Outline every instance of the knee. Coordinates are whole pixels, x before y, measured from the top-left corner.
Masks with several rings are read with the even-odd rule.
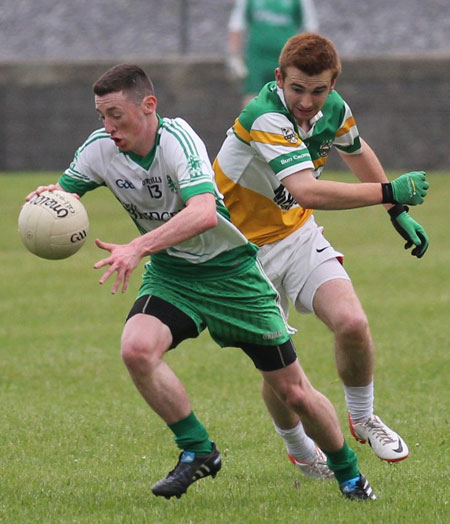
[[[350,338],[353,340],[365,340],[369,335],[369,327],[368,320],[364,312],[362,310],[354,312],[345,312],[340,315],[335,325],[334,331],[337,336],[345,338]]]
[[[296,384],[294,385],[292,384],[285,387],[280,391],[278,393],[283,402],[290,408],[294,411],[298,413],[300,412],[305,413],[309,412],[310,400],[311,395],[306,385]]]
[[[122,340],[121,351],[122,359],[128,368],[135,368],[140,366],[148,360],[151,351],[147,344],[137,340],[132,337],[123,337]]]
[[[150,367],[160,361],[166,349],[158,340],[158,338],[148,334],[145,336],[129,331],[125,331],[122,337],[121,344],[121,358],[129,370],[137,370]]]
[[[171,341],[171,335],[169,329],[158,321],[142,315],[137,315],[129,320],[126,324],[122,335],[121,344],[121,355],[124,362],[129,369],[137,369],[154,365],[161,360],[165,351],[170,347]]]

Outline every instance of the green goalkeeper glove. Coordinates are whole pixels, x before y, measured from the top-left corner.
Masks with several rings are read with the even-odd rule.
[[[403,205],[397,204],[388,210],[393,226],[402,237],[407,241],[404,247],[408,249],[415,245],[414,249],[410,253],[420,259],[425,253],[429,244],[429,240],[424,229],[420,224],[410,217],[408,213],[408,207]]]
[[[422,171],[418,172],[414,171],[402,175],[389,183],[382,183],[382,190],[383,198],[382,203],[408,204],[413,205],[422,204],[427,193],[429,184],[426,180],[426,174]]]

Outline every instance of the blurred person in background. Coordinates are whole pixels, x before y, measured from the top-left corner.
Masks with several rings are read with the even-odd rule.
[[[235,0],[229,21],[227,67],[233,79],[243,81],[243,107],[261,90],[262,86],[273,79],[274,70],[277,66],[280,52],[287,39],[297,33],[305,31],[315,32],[319,29],[313,0]]]

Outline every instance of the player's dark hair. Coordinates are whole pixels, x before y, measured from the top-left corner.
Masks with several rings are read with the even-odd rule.
[[[284,46],[281,52],[279,60],[280,71],[284,79],[286,75],[286,69],[291,66],[295,67],[310,76],[320,74],[326,70],[331,70],[333,74],[331,80],[335,80],[341,72],[341,62],[337,51],[333,43],[328,39],[315,33],[301,33],[290,38]]]
[[[140,103],[144,97],[151,95],[155,95],[154,87],[150,79],[142,69],[138,65],[121,64],[113,67],[104,73],[93,85],[93,91],[98,96],[103,96],[112,93],[122,91],[131,97],[136,103]]]

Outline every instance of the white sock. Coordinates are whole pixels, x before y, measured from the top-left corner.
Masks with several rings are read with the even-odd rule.
[[[349,412],[351,417],[354,422],[359,422],[364,421],[373,416],[374,392],[374,384],[373,381],[366,386],[360,387],[354,387],[344,386],[345,397]]]
[[[277,433],[283,438],[288,454],[296,458],[297,460],[305,462],[312,462],[316,457],[315,442],[308,436],[307,436],[300,421],[294,428],[285,430],[278,427],[274,421],[274,426]]]

